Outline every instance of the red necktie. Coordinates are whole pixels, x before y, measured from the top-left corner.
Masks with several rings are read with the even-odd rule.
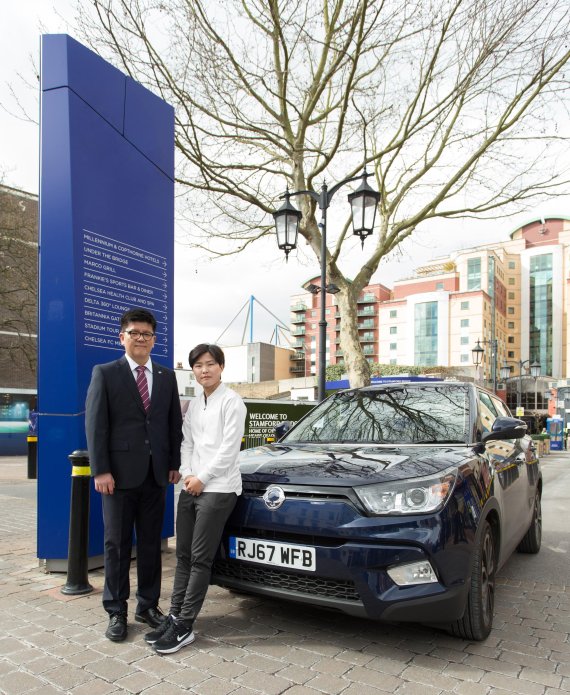
[[[145,366],[139,366],[135,369],[138,372],[136,382],[143,404],[145,411],[148,411],[150,404],[150,399],[147,380],[145,372],[146,368]]]

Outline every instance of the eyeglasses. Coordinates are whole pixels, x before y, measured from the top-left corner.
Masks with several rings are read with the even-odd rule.
[[[137,330],[128,330],[124,332],[133,340],[137,340],[142,337],[145,342],[151,340],[155,335],[155,333],[149,332],[141,332]]]

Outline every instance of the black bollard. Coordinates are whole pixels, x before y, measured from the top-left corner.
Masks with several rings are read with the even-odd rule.
[[[77,450],[68,456],[72,464],[72,473],[70,513],[67,581],[60,593],[70,595],[89,594],[93,589],[88,580],[88,551],[89,529],[90,479],[90,472],[88,452],[83,450]]]
[[[37,479],[37,444],[38,438],[37,436],[29,435],[27,438],[27,443],[28,447],[27,454],[27,479]]]

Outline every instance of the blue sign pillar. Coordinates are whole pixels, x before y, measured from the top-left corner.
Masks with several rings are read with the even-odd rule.
[[[84,429],[85,399],[93,365],[117,359],[124,351],[118,339],[120,315],[132,306],[151,309],[158,321],[156,345],[151,359],[171,367],[173,358],[174,114],[172,107],[67,35],[46,35],[42,37],[41,68],[40,288],[39,306],[38,404],[40,437],[38,444],[38,555],[50,569],[64,570],[67,562],[71,465],[67,456],[75,450],[86,448]],[[104,550],[100,496],[92,490],[89,557],[93,567]],[[173,493],[170,489],[163,537],[173,536]]]

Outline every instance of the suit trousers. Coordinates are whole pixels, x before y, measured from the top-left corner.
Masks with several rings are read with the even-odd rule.
[[[182,619],[190,627],[194,622],[201,608],[209,586],[212,567],[226,522],[237,502],[237,495],[233,493],[224,493],[206,492],[194,497],[182,489],[178,500],[176,526],[176,550],[177,562],[172,593],[170,613]]]
[[[103,606],[108,613],[127,613],[127,600],[130,594],[129,575],[134,531],[136,535],[137,557],[137,614],[151,608],[157,607],[160,598],[162,566],[161,561],[161,536],[165,506],[166,488],[158,485],[155,481],[151,462],[148,476],[140,486],[129,489],[115,489],[113,495],[102,495],[104,530],[104,547],[105,579],[103,593]]]

